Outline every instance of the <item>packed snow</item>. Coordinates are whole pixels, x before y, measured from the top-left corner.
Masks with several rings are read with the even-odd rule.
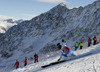
[[[41,68],[41,66],[54,62],[55,62],[59,59],[60,55],[59,51],[53,52],[43,56],[39,58],[39,62],[38,63],[34,63],[34,62],[33,60],[29,60],[28,65],[25,67],[23,66],[24,64],[21,60],[20,64],[20,68],[18,69],[14,69],[16,68],[12,66],[15,64],[7,66],[6,67],[1,69],[0,72],[67,72],[65,71],[70,72],[99,72],[100,70],[100,63],[99,65],[100,61],[100,44],[98,44],[94,46],[95,45],[93,45],[89,47],[83,48],[82,50],[78,49],[77,51],[74,51],[74,54],[77,56],[75,57],[71,60],[69,60],[63,63],[58,64],[45,68]]]

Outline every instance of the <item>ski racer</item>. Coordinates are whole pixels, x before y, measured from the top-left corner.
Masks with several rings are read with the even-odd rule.
[[[76,55],[74,55],[72,50],[68,47],[65,45],[62,50],[60,58],[58,60],[59,62],[62,58],[63,57],[67,58],[66,57],[68,58],[69,57],[74,57]]]

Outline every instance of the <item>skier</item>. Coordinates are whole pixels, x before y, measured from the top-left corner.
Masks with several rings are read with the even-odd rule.
[[[16,69],[20,68],[19,67],[19,61],[17,59],[16,62],[14,66],[16,66]]]
[[[38,56],[35,52],[34,59],[34,63],[38,62]]]
[[[88,48],[91,44],[91,40],[89,36],[88,43]]]
[[[24,66],[26,66],[28,62],[27,56],[26,58],[25,56]]]
[[[72,50],[68,47],[66,46],[65,50],[63,50],[59,59],[58,60],[59,62],[62,58],[63,57],[74,57],[76,55],[74,55]]]
[[[75,50],[77,50],[79,45],[79,43],[77,41],[75,44]]]
[[[57,47],[59,51],[60,50],[62,46],[59,44],[61,43],[57,43]]]
[[[93,39],[94,40],[94,44],[92,45],[96,45],[97,43],[97,39],[95,35]]]
[[[80,49],[84,48],[83,47],[83,42],[80,42]]]

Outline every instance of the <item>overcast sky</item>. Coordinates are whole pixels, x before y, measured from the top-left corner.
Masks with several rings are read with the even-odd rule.
[[[57,5],[62,2],[64,3],[70,8],[82,6],[85,6],[94,2],[95,1],[97,0],[0,0],[0,19],[4,18],[4,19],[8,18],[21,19],[27,20],[28,18],[28,20],[36,16],[49,10]]]

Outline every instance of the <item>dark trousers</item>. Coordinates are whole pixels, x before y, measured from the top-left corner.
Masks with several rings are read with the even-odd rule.
[[[36,59],[35,58],[34,63],[38,62],[38,59]]]
[[[96,42],[95,40],[93,45],[96,45],[97,41]]]
[[[79,47],[75,47],[75,52],[78,48]]]
[[[88,43],[88,47],[90,47],[91,43]]]
[[[20,68],[18,67],[20,66],[16,66],[16,69]]]
[[[28,64],[26,63],[23,65],[26,66]]]
[[[81,50],[83,46],[80,46],[80,48]]]

